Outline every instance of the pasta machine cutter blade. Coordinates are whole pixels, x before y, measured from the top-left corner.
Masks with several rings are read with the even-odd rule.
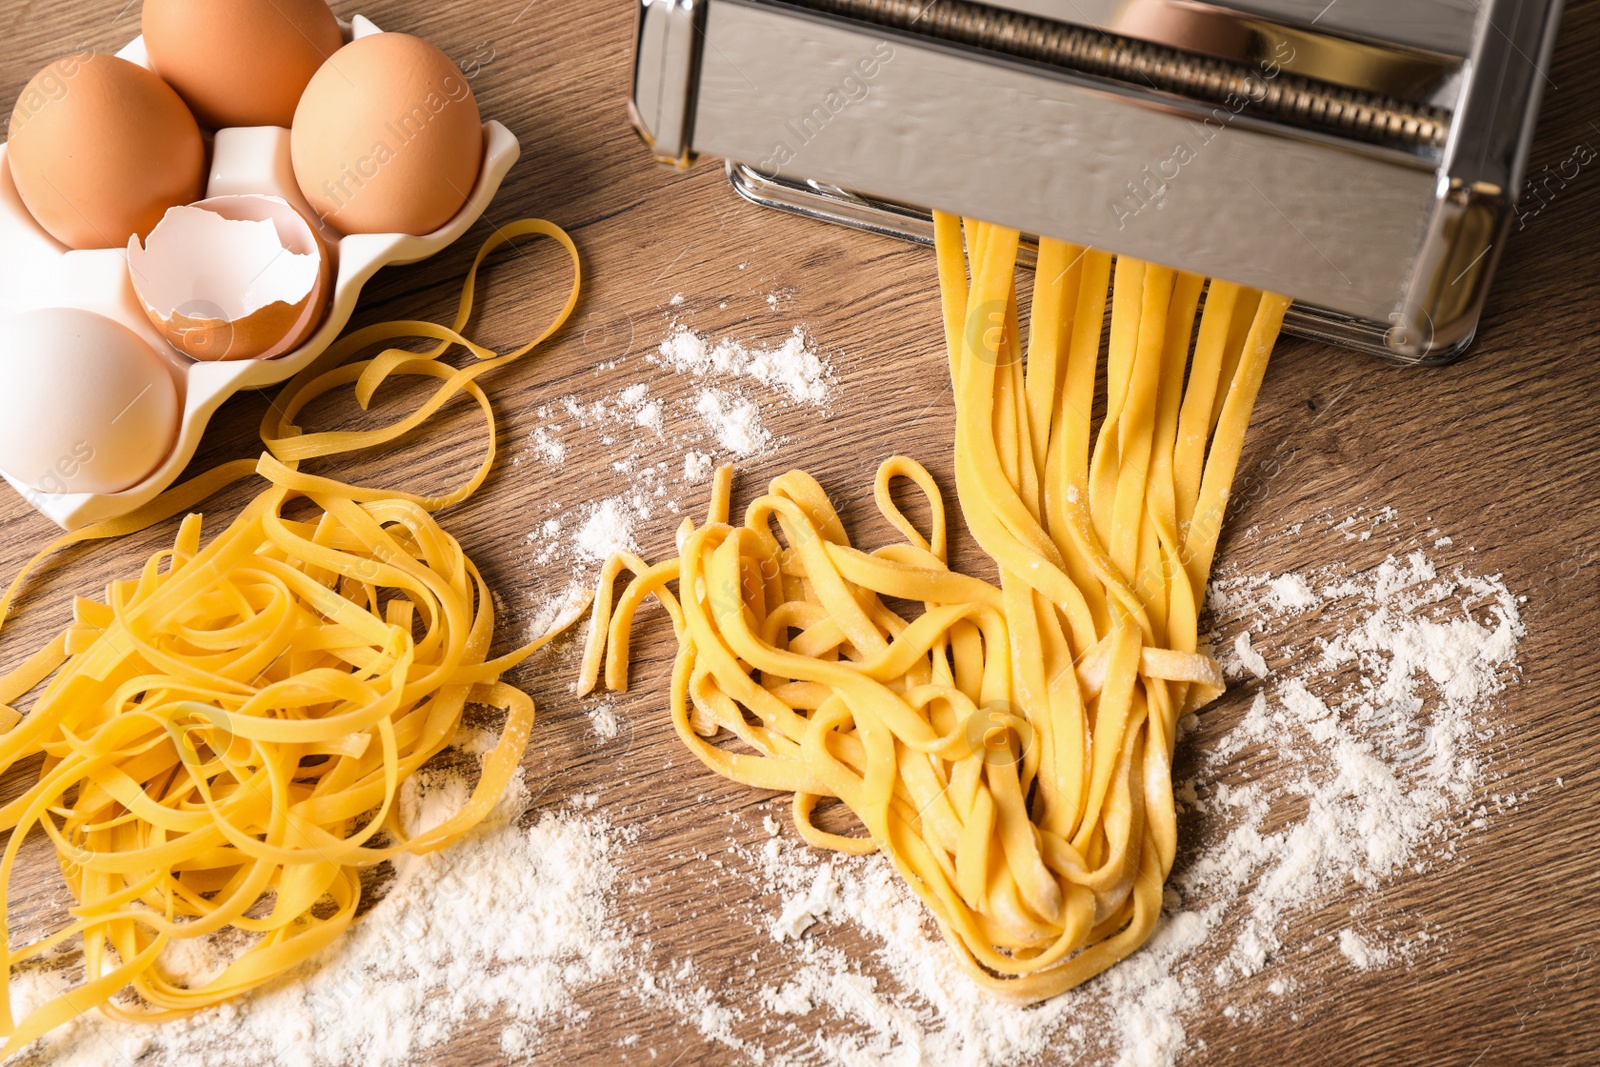
[[[1549,0],[1055,0],[639,0],[631,117],[658,160],[681,168],[702,154],[724,157],[734,189],[754,203],[912,240],[931,240],[930,209],[949,211],[1286,294],[1294,300],[1288,330],[1411,364],[1443,361],[1462,353],[1473,339],[1501,249],[1515,227],[1517,201],[1562,3]]]

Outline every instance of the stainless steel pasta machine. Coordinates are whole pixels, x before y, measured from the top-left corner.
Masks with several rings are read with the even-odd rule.
[[[946,0],[640,0],[630,116],[659,161],[684,167],[700,153],[721,156],[737,192],[759,204],[921,241],[931,241],[930,208],[941,209],[1283,293],[1296,300],[1287,327],[1296,332],[1409,362],[1437,362],[1461,353],[1472,341],[1499,253],[1511,231],[1562,0]]]

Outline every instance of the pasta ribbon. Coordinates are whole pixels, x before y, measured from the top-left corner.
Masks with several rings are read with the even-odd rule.
[[[496,231],[481,249],[468,275],[453,326],[403,320],[371,326],[344,337],[284,388],[262,425],[265,454],[225,465],[180,485],[132,515],[64,535],[23,569],[0,604],[0,620],[24,579],[45,556],[67,544],[129,533],[186,510],[225,485],[257,473],[270,484],[203,548],[199,513],[183,519],[172,547],[108,588],[104,603],[78,599],[71,627],[0,681],[7,731],[0,735],[0,771],[31,767],[27,790],[0,808],[0,829],[10,831],[0,863],[0,931],[4,931],[9,994],[0,1002],[1,1057],[95,1007],[116,1019],[162,1021],[213,1005],[286,975],[339,937],[354,920],[362,896],[360,872],[404,852],[423,854],[454,842],[484,818],[510,782],[528,741],[536,710],[528,694],[502,680],[505,673],[567,627],[583,607],[542,637],[493,659],[494,602],[476,566],[430,513],[472,495],[494,463],[494,415],[477,377],[526,354],[558,330],[576,306],[581,281],[577,249],[566,233],[544,220],[525,220]],[[354,486],[299,471],[300,461],[390,444],[462,392],[478,403],[487,424],[488,455],[465,484],[437,498]],[[466,339],[479,268],[497,246],[525,234],[550,237],[571,257],[574,278],[565,306],[537,339],[501,356]],[[396,806],[401,783],[453,741],[468,703],[500,708],[506,718],[465,807],[438,825],[409,837]],[[23,841],[35,828],[50,838],[75,903],[69,923],[15,948],[8,913],[11,881]],[[364,408],[385,379],[406,376],[438,377],[440,386],[413,413],[379,430],[308,433],[293,421],[308,402],[350,384]],[[159,966],[169,943],[226,931],[242,934],[249,944],[218,976],[196,987],[175,982]],[[83,980],[16,1020],[9,993],[16,968],[60,953],[81,945]],[[358,362],[343,361],[377,343],[419,337],[437,342],[422,352],[393,347]],[[459,371],[437,359],[455,345],[477,360]],[[24,717],[9,706],[42,682],[45,687]]]
[[[895,455],[877,470],[876,506],[904,540],[865,551],[854,546],[821,485],[800,470],[775,478],[735,525],[730,519],[731,468],[719,470],[706,523],[680,527],[677,558],[653,565],[622,556],[603,569],[579,685],[626,689],[631,628],[642,601],[653,595],[668,609],[680,644],[670,684],[671,719],[682,742],[713,771],[750,786],[792,792],[795,827],[810,844],[851,854],[884,852],[934,916],[961,964],[985,988],[1025,1003],[1061,994],[1129,955],[1152,934],[1177,845],[1171,767],[1177,718],[1221,694],[1222,671],[1198,646],[1197,619],[1248,421],[1288,300],[1051,239],[1041,241],[1024,358],[1015,278],[1018,232],[937,214],[936,244],[957,425],[954,445],[957,492],[969,530],[1000,571],[998,585],[950,570],[943,498],[932,476],[914,460]],[[844,803],[865,828],[865,836],[836,835],[814,824],[814,808],[828,797]],[[914,484],[931,509],[931,527],[920,531],[894,502],[894,481]],[[1097,373],[1105,373],[1104,416],[1094,424]],[[1108,294],[1110,338],[1100,358]],[[612,587],[625,571],[633,576],[619,597]],[[740,746],[713,743],[726,730]]]

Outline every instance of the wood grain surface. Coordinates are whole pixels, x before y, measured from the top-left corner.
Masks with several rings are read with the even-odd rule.
[[[1418,538],[1436,526],[1454,539],[1435,559],[1494,575],[1525,600],[1519,678],[1504,695],[1500,791],[1526,798],[1462,841],[1456,859],[1385,887],[1382,908],[1447,935],[1447,949],[1409,964],[1358,974],[1332,957],[1306,973],[1291,1009],[1269,1007],[1247,1025],[1212,1015],[1192,1022],[1186,1064],[1590,1064],[1600,1062],[1600,776],[1595,756],[1600,698],[1600,508],[1596,466],[1600,461],[1600,164],[1588,164],[1513,234],[1472,358],[1447,368],[1408,371],[1307,341],[1285,340],[1267,377],[1240,472],[1255,490],[1225,533],[1218,558],[1250,572],[1377,564],[1395,544],[1250,534],[1390,506]],[[752,208],[732,195],[715,160],[679,174],[654,168],[625,119],[633,6],[620,0],[481,0],[470,4],[339,0],[335,9],[429,38],[469,70],[484,114],[508,124],[525,148],[487,218],[453,248],[420,265],[383,271],[365,291],[355,324],[405,317],[448,322],[466,266],[492,225],[535,214],[565,226],[582,247],[588,284],[574,321],[550,346],[491,381],[503,458],[479,495],[441,516],[509,607],[508,644],[527,626],[540,599],[566,586],[570,561],[539,563],[530,532],[624,486],[603,446],[571,451],[560,471],[525,459],[538,405],[569,395],[589,404],[637,380],[668,401],[690,394],[696,383],[646,362],[675,317],[706,333],[774,342],[802,323],[838,372],[830,415],[775,405],[764,414],[782,447],[740,469],[740,495],[793,465],[809,469],[844,502],[847,522],[882,538],[868,491],[877,462],[897,450],[923,459],[951,494],[951,408],[930,251]],[[775,906],[736,878],[707,889],[730,837],[754,843],[772,798],[711,776],[673,738],[662,695],[673,648],[662,615],[648,613],[631,691],[617,702],[624,737],[601,744],[571,688],[576,649],[567,641],[518,670],[541,710],[526,765],[546,807],[573,793],[596,793],[599,811],[639,836],[622,858],[625,879],[651,878],[649,894],[619,899],[624,921],[647,923],[654,963],[692,958],[703,982],[742,997],[773,978],[749,973],[748,958],[772,941],[752,923],[728,921],[726,906]],[[626,995],[635,975],[579,992],[587,1020],[546,1034],[537,1063],[744,1063],[676,1013]],[[8,0],[0,46],[0,97],[10,101],[37,67],[73,45],[113,50],[137,33],[138,0]],[[1535,173],[1600,143],[1600,1],[1569,4],[1532,156]],[[65,622],[72,594],[94,595],[172,538],[170,521],[140,535],[64,552],[23,597],[0,645],[0,663],[14,665]],[[400,448],[327,468],[347,479],[420,491],[454,485],[481,458],[476,410],[459,403]],[[493,267],[476,338],[503,349],[525,340],[557,307],[567,267],[537,242]],[[216,416],[192,470],[260,451],[256,430],[270,394],[236,397]],[[52,526],[7,491],[0,572],[9,575],[52,536]],[[416,1060],[455,1067],[503,1062],[492,1017]],[[21,914],[61,895],[50,858],[33,850],[13,893]],[[205,505],[213,530],[260,488],[237,486]],[[638,531],[647,558],[671,555],[674,517]],[[1294,920],[1312,930],[1340,922],[1337,898]],[[1233,692],[1206,714],[1224,725],[1240,718],[1248,702]],[[319,426],[359,417],[339,402],[312,411]],[[870,948],[839,929],[824,936],[867,960]],[[984,574],[986,561],[963,538],[958,564]],[[685,511],[702,508],[701,489],[673,486]],[[681,466],[681,450],[668,441],[661,457]]]

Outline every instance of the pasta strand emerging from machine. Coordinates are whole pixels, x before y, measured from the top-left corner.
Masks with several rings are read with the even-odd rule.
[[[1025,1003],[1056,995],[1101,972],[1143,944],[1154,930],[1177,844],[1171,765],[1178,718],[1223,692],[1221,667],[1198,649],[1197,618],[1246,428],[1288,301],[1214,280],[1194,334],[1204,278],[1047,239],[1040,243],[1025,363],[1017,311],[1017,230],[968,221],[964,268],[960,222],[935,215],[950,371],[956,395],[956,486],[970,530],[1000,570],[999,586],[948,569],[943,504],[935,482],[915,460],[894,456],[877,473],[877,507],[906,540],[867,552],[854,548],[822,487],[801,471],[786,473],[748,507],[741,527],[728,523],[731,468],[720,471],[707,523],[679,530],[680,557],[652,567],[633,557],[617,558],[603,571],[579,691],[597,683],[603,652],[607,686],[625,690],[633,613],[652,594],[669,607],[680,640],[670,699],[679,738],[712,770],[748,785],[793,791],[796,829],[814,845],[852,853],[883,851],[927,906],[971,977],[993,991]],[[869,831],[864,839],[823,831],[811,817],[823,798],[840,799]],[[893,479],[909,479],[928,497],[933,521],[925,537],[893,502]],[[1106,374],[1106,416],[1092,433],[1097,370]],[[726,729],[755,753],[732,753],[709,741]],[[613,583],[624,568],[636,575],[612,609]],[[1102,362],[1100,332],[1110,294],[1110,339]],[[891,603],[920,602],[922,614],[906,618]]]

